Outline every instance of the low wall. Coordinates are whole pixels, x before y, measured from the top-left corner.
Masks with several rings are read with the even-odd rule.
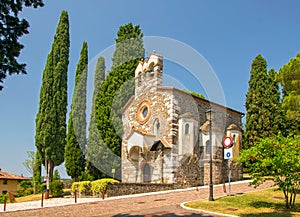
[[[106,192],[108,197],[136,194],[143,193],[154,192],[159,191],[176,189],[181,188],[177,185],[173,184],[159,184],[151,183],[147,184],[141,183],[109,183],[107,187],[107,191]]]

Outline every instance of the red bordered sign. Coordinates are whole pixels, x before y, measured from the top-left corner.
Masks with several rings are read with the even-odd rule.
[[[228,148],[232,147],[233,142],[231,137],[228,136],[224,138],[223,143],[224,148],[228,149]]]

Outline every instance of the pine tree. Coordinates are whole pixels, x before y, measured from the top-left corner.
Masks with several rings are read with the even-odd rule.
[[[68,14],[66,11],[62,11],[50,53],[48,55],[45,68],[43,73],[42,84],[40,92],[40,100],[38,112],[36,118],[36,127],[35,144],[46,168],[47,186],[46,186],[49,191],[49,185],[52,179],[54,167],[60,165],[64,160],[64,152],[66,140],[66,124],[67,102],[67,75],[69,60],[69,49],[70,45],[69,32],[69,25]]]
[[[116,169],[116,176],[120,178],[120,161],[121,149],[122,123],[120,111],[128,100],[128,96],[131,96],[134,92],[134,87],[133,82],[135,69],[139,60],[144,58],[144,51],[142,39],[143,35],[139,26],[139,25],[134,26],[130,23],[120,27],[117,34],[118,38],[116,40],[116,49],[113,56],[113,64],[107,77],[101,86],[99,94],[96,100],[96,121],[99,132],[103,142],[109,149],[103,156],[102,162],[107,164],[106,167],[111,168],[105,171],[107,175],[112,176],[110,169]]]
[[[99,134],[98,129],[96,125],[95,114],[95,102],[101,86],[105,78],[105,60],[103,57],[99,57],[97,61],[94,77],[94,88],[92,102],[92,107],[89,125],[89,131],[87,147],[87,173],[95,179],[99,179],[106,176],[102,174],[101,169],[101,164],[100,157],[99,157],[103,151],[103,147],[100,145],[102,144],[100,135]]]
[[[282,107],[287,123],[286,129],[286,133],[295,134],[300,134],[300,53],[294,58],[293,58],[285,65],[280,69],[278,74],[277,79],[283,87],[283,94]]]
[[[67,173],[70,176],[76,181],[78,181],[78,177],[81,175],[84,170],[85,164],[85,160],[84,156],[86,147],[86,91],[87,79],[88,57],[88,51],[87,44],[88,43],[84,42],[80,54],[80,58],[76,70],[75,82],[70,114],[69,117],[68,125],[67,144],[65,148],[65,165]]]

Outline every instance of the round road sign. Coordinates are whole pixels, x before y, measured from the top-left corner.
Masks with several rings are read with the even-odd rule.
[[[227,136],[227,137],[224,138],[223,143],[224,148],[230,148],[232,145],[232,138]]]

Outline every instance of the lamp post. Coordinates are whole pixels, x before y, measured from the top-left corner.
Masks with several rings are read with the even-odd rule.
[[[209,133],[210,149],[210,175],[209,192],[209,201],[214,201],[213,194],[213,188],[212,171],[212,153],[213,149],[212,136],[212,120],[214,117],[215,112],[211,109],[209,109],[205,112],[206,116],[206,117],[209,122]]]

